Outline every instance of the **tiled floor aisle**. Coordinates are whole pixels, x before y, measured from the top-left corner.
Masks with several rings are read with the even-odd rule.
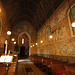
[[[18,60],[18,74],[16,75],[46,75],[36,67],[33,63],[34,62],[32,62],[28,59],[20,59],[22,60]]]

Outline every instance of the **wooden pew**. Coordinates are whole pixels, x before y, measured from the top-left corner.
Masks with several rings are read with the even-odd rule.
[[[39,66],[43,69],[41,70],[44,71],[46,70],[46,73],[50,71],[51,69],[51,73],[53,73],[54,71],[54,75],[61,73],[64,74],[62,73],[66,70],[64,69],[68,70],[69,69],[65,67],[65,68],[63,67],[68,65],[72,65],[74,64],[67,63],[68,59],[66,62],[64,62],[61,60],[57,60],[49,58],[47,58],[39,56],[31,56],[30,58],[32,61],[34,58],[34,63],[36,63],[38,67]],[[42,64],[43,65],[40,64],[41,62]],[[31,59],[31,58],[32,58],[33,59]],[[40,66],[40,65],[41,65],[42,66]],[[73,72],[74,72],[74,71],[73,70]],[[74,66],[75,66],[75,65],[74,65]],[[53,75],[53,74],[52,74],[52,75]]]
[[[60,64],[52,64],[51,67],[51,74],[53,75],[62,74],[65,70],[64,65]]]
[[[47,74],[51,71],[51,73],[58,74],[58,73],[62,73],[64,70],[64,66],[62,62],[55,60],[54,60],[50,58],[46,58],[36,56],[38,57],[34,58],[34,59],[36,63],[37,59],[39,64],[41,61],[42,65],[41,68],[42,66],[42,71],[46,71],[46,75]],[[51,65],[51,63],[52,63],[52,64]],[[38,64],[38,66],[39,66],[39,65]]]
[[[64,66],[65,68],[65,75],[75,75],[75,67],[71,66],[67,65],[69,66]]]

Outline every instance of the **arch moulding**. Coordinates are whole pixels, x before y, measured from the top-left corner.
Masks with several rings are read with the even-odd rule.
[[[31,48],[30,47],[31,43],[31,39],[30,35],[26,32],[25,31],[21,33],[20,33],[18,37],[18,46],[19,44],[19,39],[21,35],[26,34],[28,36],[29,40],[29,55],[31,55]],[[19,47],[19,53],[20,51],[20,45]]]

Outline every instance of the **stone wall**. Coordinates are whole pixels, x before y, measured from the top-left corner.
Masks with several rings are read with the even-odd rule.
[[[8,42],[8,45],[10,43],[10,39],[9,38],[11,37],[7,35],[7,31],[12,29],[10,27],[10,26],[7,19],[6,14],[2,5],[0,1],[0,10],[1,8],[0,17],[0,56],[4,51],[4,43],[7,38]]]
[[[36,50],[31,54],[37,54],[41,55],[39,54],[48,55],[52,55],[67,56],[73,56],[74,58],[75,54],[75,37],[72,37],[71,35],[71,31],[69,26],[69,22],[67,12],[68,14],[69,6],[67,0],[64,0],[64,1],[50,17],[45,23],[42,28],[38,31],[37,36],[37,41],[38,45],[37,46],[37,50]],[[50,34],[54,35],[53,36],[53,37],[51,40],[49,37]],[[73,0],[71,1],[71,4],[74,4],[72,1],[75,1]],[[41,40],[43,40],[43,43],[40,43]]]

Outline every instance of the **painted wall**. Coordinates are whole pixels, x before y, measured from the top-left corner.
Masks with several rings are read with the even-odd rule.
[[[69,8],[69,6],[67,0],[64,0],[64,1],[52,15],[51,17],[50,15],[50,17],[45,23],[42,28],[38,31],[37,35],[37,39],[38,45],[37,46],[37,50],[36,50],[31,53],[34,54],[43,54],[46,55],[44,54],[53,55],[70,56],[73,56],[74,58],[75,54],[75,37],[73,37],[71,36],[71,32],[69,24],[68,15],[67,15]],[[54,35],[53,36],[53,37],[51,40],[49,37],[50,34]],[[41,40],[45,41],[42,43],[40,43]],[[72,5],[73,3],[72,1],[73,1],[75,0],[72,0],[71,2]],[[72,12],[75,14],[74,9]],[[33,48],[31,49],[33,50]]]
[[[0,1],[0,10],[1,8],[0,17],[0,55],[3,53],[4,49],[4,43],[7,38],[8,42],[8,46],[10,43],[10,36],[8,36],[6,32],[9,30],[11,30],[10,26],[7,19],[4,9]]]
[[[34,43],[36,40],[36,32],[32,26],[31,24],[26,21],[25,21],[18,23],[18,24],[13,26],[12,29],[12,38],[15,38],[15,42],[16,40],[18,44],[18,37],[21,33],[25,32],[28,33],[31,39],[31,41],[29,42]],[[14,50],[14,46],[15,46],[12,41],[11,43],[12,47],[11,45],[11,50]]]

